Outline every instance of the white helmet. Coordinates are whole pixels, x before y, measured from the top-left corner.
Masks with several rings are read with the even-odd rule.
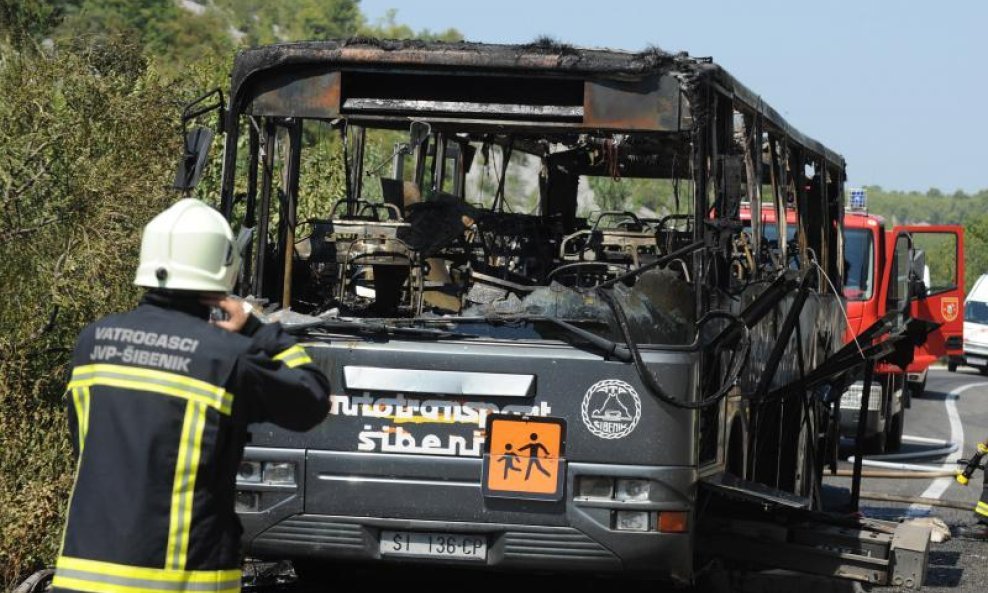
[[[187,198],[179,201],[158,215],[145,226],[142,237],[140,260],[134,283],[139,286],[173,290],[230,293],[235,283],[239,267],[239,257],[231,228],[220,213],[200,200]]]

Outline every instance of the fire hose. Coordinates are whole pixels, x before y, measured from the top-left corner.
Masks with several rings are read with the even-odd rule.
[[[861,473],[863,477],[886,479],[931,479],[953,477],[962,485],[967,485],[976,469],[986,470],[981,464],[982,459],[988,454],[988,442],[978,443],[976,453],[967,461],[963,470],[950,469],[944,466],[938,466],[903,463],[898,461],[943,456],[957,451],[959,444],[951,441],[906,436],[903,440],[914,442],[943,445],[932,449],[876,456],[861,461],[872,468]],[[926,505],[967,510],[971,510],[971,504],[967,502],[891,494],[878,492],[862,492],[860,496],[864,499]],[[846,469],[841,469],[832,474],[841,477],[853,477],[853,471]]]
[[[958,473],[956,469],[943,465],[929,465],[906,463],[904,461],[941,457],[956,452],[960,446],[957,442],[906,435],[902,441],[922,444],[939,445],[934,448],[915,451],[872,456],[862,459],[862,465],[877,469],[863,472],[864,477],[909,479],[913,478],[917,479],[947,477],[955,477]],[[846,470],[838,470],[837,476],[851,476],[850,472]],[[853,456],[848,458],[849,463],[855,461]]]

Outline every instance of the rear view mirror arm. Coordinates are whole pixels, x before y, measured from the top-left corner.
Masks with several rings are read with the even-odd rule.
[[[224,97],[222,92],[219,88],[215,88],[198,97],[186,105],[181,116],[183,126],[187,126],[188,122],[200,116],[215,110],[217,110],[219,115],[217,130],[218,133],[222,133],[226,112],[224,105]],[[208,99],[215,97],[216,98],[211,102],[206,103]]]

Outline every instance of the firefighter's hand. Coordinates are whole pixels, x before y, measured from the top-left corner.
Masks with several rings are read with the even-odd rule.
[[[209,322],[218,327],[234,333],[240,332],[248,320],[251,315],[249,305],[240,299],[229,295],[221,296],[208,296],[203,298],[203,303],[209,306],[219,308],[225,313],[226,319],[220,320],[212,320]]]

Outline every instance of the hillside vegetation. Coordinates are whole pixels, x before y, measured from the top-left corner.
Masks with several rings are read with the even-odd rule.
[[[414,31],[398,23],[394,12],[378,23],[369,23],[354,0],[301,0],[288,3],[253,0],[174,1],[170,0],[0,0],[0,283],[0,589],[6,590],[35,569],[53,563],[57,553],[73,467],[65,417],[64,391],[71,348],[81,327],[101,316],[133,307],[140,293],[132,284],[142,225],[177,198],[169,189],[180,148],[180,116],[182,105],[207,89],[225,86],[235,49],[249,44],[362,35],[459,39],[458,31]],[[212,167],[204,184],[207,199],[214,196],[219,167]]]
[[[988,189],[969,194],[959,191],[948,195],[935,188],[926,192],[885,190],[877,186],[866,186],[870,213],[882,215],[889,224],[962,224],[965,230],[965,290],[969,289],[980,275],[988,273]]]

